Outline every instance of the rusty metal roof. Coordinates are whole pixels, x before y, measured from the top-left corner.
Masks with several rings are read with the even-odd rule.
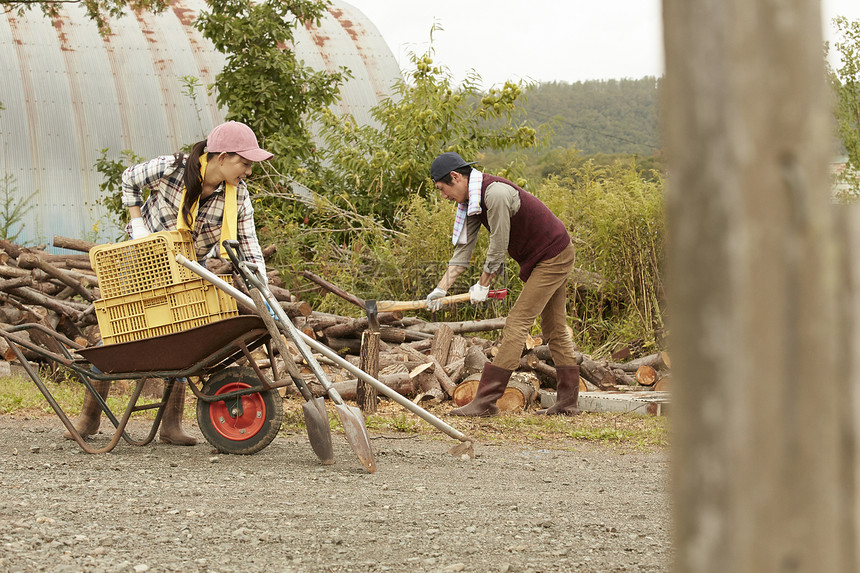
[[[62,4],[60,18],[50,21],[37,8],[20,15],[13,11],[0,14],[0,103],[6,109],[0,109],[0,202],[10,190],[14,201],[32,197],[18,242],[25,244],[50,243],[54,235],[101,240],[113,238],[98,227],[104,211],[97,205],[101,175],[94,167],[102,149],[108,149],[108,159],[118,159],[124,149],[146,158],[175,152],[182,146],[203,139],[212,127],[223,120],[224,112],[202,88],[195,103],[183,91],[182,76],[197,77],[204,86],[212,83],[226,60],[191,24],[197,13],[207,7],[205,0],[176,0],[163,14],[135,13],[111,21],[112,35],[103,39],[78,4]],[[396,60],[375,26],[356,7],[334,0],[321,26],[296,29],[296,55],[314,69],[334,71],[345,65],[355,76],[343,86],[337,111],[352,113],[360,124],[373,122],[368,112],[401,76]]]

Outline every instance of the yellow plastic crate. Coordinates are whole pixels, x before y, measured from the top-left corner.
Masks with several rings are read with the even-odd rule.
[[[236,300],[202,278],[173,285],[118,297],[96,300],[94,304],[99,327],[104,344],[125,342],[177,332],[238,315]],[[229,276],[220,276],[229,282]]]
[[[175,261],[176,254],[180,254],[193,261],[197,261],[190,232],[186,230],[156,232],[144,238],[93,247],[90,251],[90,260],[99,282],[99,288],[103,299],[127,295],[184,282],[198,278],[198,276]]]

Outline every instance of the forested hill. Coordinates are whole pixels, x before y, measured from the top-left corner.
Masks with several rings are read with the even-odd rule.
[[[660,147],[658,127],[658,77],[645,77],[637,80],[631,79],[577,82],[573,84],[552,82],[540,84],[528,93],[525,108],[530,123],[549,123],[554,131],[551,144],[553,148],[574,146],[586,154],[636,154],[642,156],[653,155]]]

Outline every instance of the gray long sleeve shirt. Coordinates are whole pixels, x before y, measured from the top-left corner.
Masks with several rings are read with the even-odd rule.
[[[493,182],[486,189],[484,196],[490,233],[490,239],[483,270],[488,273],[499,274],[507,254],[509,241],[511,217],[520,210],[520,200],[518,191],[513,187],[501,182]],[[481,227],[481,222],[478,216],[467,216],[465,229],[467,234],[467,243],[456,245],[454,252],[449,262],[449,266],[468,267],[477,241],[479,231]]]

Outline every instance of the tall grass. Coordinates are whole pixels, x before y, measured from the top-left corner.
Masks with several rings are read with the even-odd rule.
[[[598,167],[588,161],[583,167],[570,170],[562,177],[553,177],[545,181],[540,193],[543,199],[568,225],[577,247],[576,267],[599,279],[598,286],[573,284],[571,315],[575,316],[574,327],[579,344],[597,354],[608,352],[617,344],[637,341],[645,348],[654,348],[660,344],[664,331],[663,300],[663,251],[665,235],[663,186],[660,180],[645,180],[632,162]]]

